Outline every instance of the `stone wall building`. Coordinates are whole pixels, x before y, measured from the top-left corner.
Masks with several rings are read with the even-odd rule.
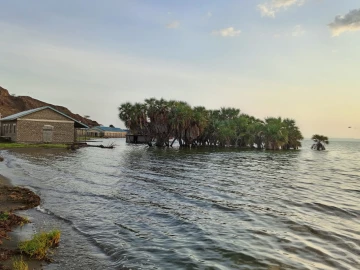
[[[12,142],[31,143],[73,143],[76,139],[76,135],[75,130],[78,128],[88,128],[86,125],[62,113],[51,107],[47,106],[22,112],[0,119],[0,133],[1,137],[10,138]]]
[[[95,127],[87,129],[87,134],[85,134],[89,137],[93,137],[110,138],[125,138],[128,131],[120,128],[112,127],[99,126]]]

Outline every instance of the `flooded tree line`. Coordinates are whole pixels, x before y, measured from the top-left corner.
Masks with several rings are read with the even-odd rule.
[[[180,146],[188,147],[193,146],[231,146],[245,148],[251,148],[275,150],[279,150],[298,149],[301,145],[302,135],[294,120],[292,119],[277,117],[268,117],[263,120],[254,117],[240,112],[240,109],[232,108],[222,108],[218,110],[208,110],[203,106],[192,107],[187,102],[179,101],[150,98],[141,103],[136,103],[132,104],[128,102],[120,105],[119,110],[119,117],[125,124],[132,134],[148,136],[158,146],[171,146],[177,140]]]

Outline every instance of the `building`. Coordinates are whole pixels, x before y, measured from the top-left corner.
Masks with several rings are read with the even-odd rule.
[[[151,137],[146,135],[137,135],[130,134],[126,135],[126,141],[127,143],[140,144],[147,144],[151,143]]]
[[[92,137],[109,138],[125,138],[128,131],[120,128],[112,127],[99,126],[95,127],[87,129],[87,133],[86,133],[88,137]]]
[[[12,142],[31,143],[73,143],[76,139],[76,129],[81,128],[88,128],[86,125],[64,114],[49,106],[45,106],[11,115],[4,118],[0,119],[0,133],[1,137],[10,138]]]

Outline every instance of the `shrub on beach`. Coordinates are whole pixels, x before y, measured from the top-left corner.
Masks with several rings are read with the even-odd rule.
[[[4,221],[8,220],[8,219],[10,215],[8,212],[0,212],[0,221]]]
[[[19,258],[17,258],[13,259],[13,269],[16,270],[27,270],[29,269],[27,263],[23,261],[23,258],[21,257]]]
[[[45,232],[39,233],[35,235],[34,235],[33,239],[25,241],[19,243],[19,248],[21,252],[26,254],[30,256],[31,257],[41,260],[46,258],[49,253],[49,249],[55,247],[59,244],[61,232],[58,230],[54,230],[47,233]]]

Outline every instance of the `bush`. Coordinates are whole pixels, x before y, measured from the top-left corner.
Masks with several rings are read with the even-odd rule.
[[[13,259],[13,269],[16,270],[27,270],[29,269],[27,263],[24,262],[22,257],[18,258]]]
[[[7,212],[0,212],[0,221],[4,221],[8,220],[10,214]]]
[[[21,252],[26,254],[39,260],[44,259],[48,256],[49,248],[56,247],[59,243],[61,234],[59,230],[54,230],[47,233],[45,232],[39,233],[35,235],[34,235],[33,239],[19,243],[19,248]]]

